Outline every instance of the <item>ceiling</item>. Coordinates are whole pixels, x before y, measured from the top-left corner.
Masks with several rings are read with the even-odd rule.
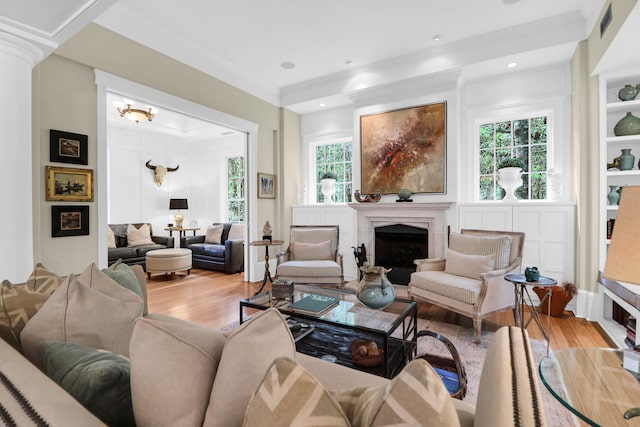
[[[591,30],[605,0],[390,0],[256,0],[234,1],[206,0],[121,0],[94,21],[99,24],[273,103],[303,113],[319,110],[321,101],[328,108],[348,103],[348,92],[372,85],[372,74],[376,85],[455,68],[463,70],[463,79],[476,78],[505,72],[507,63],[517,60],[520,70],[569,60],[578,41],[585,39]],[[282,63],[295,64],[294,68],[283,68]],[[364,81],[358,75],[370,76]]]
[[[254,0],[232,1],[210,0],[72,0],[23,0],[0,2],[0,37],[5,31],[27,40],[42,49],[43,58],[92,20],[101,25],[276,105],[284,106],[301,114],[351,103],[349,95],[357,90],[450,70],[460,70],[463,81],[569,61],[577,42],[587,38],[606,0],[321,0]],[[518,61],[518,67],[507,71],[506,64]],[[295,67],[283,68],[284,63],[291,63]]]

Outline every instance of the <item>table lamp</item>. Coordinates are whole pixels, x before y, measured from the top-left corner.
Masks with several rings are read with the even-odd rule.
[[[175,222],[175,226],[181,230],[184,218],[180,211],[183,209],[188,209],[188,204],[187,199],[170,199],[170,205],[169,210],[178,210],[174,217]]]

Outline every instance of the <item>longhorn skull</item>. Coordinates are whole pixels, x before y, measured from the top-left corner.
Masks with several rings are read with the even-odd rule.
[[[152,165],[150,160],[145,163],[146,167],[154,171],[154,180],[157,186],[160,187],[167,172],[173,172],[178,170],[179,166],[178,164],[175,168],[171,168],[160,165]]]

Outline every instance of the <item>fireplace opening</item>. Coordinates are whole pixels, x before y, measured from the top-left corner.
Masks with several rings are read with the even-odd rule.
[[[374,231],[375,233],[375,265],[393,269],[386,275],[392,284],[408,285],[411,273],[415,272],[416,268],[413,260],[428,257],[428,230],[421,228],[400,224],[393,225],[376,227]]]

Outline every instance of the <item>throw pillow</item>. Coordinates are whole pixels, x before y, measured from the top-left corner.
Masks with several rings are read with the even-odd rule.
[[[451,233],[449,237],[449,248],[458,252],[469,255],[495,255],[495,269],[503,269],[508,267],[511,253],[511,236],[507,235],[500,235],[494,236],[482,235],[484,236],[456,233]]]
[[[84,406],[88,410],[108,425],[113,426],[135,426],[131,397],[129,361],[125,357],[79,344],[53,341],[44,341],[43,346],[43,352],[45,373]]]
[[[228,235],[227,239],[237,239],[244,240],[245,236],[245,225],[243,224],[237,224],[233,223],[235,224],[231,224]]]
[[[116,248],[116,242],[115,235],[111,227],[107,226],[107,248],[112,249],[112,248]]]
[[[495,265],[495,255],[467,255],[447,248],[446,255],[445,272],[453,275],[466,277],[477,280],[481,279],[480,275],[493,270]]]
[[[295,255],[295,260],[331,260],[335,258],[331,252],[331,242],[327,240],[319,243],[310,243],[292,242],[293,252]]]
[[[220,361],[226,339],[222,333],[213,329],[165,315],[155,313],[146,318],[140,318],[136,320],[130,346],[131,380],[132,399],[136,422],[139,427],[152,426],[199,426],[203,425],[209,399]]]
[[[252,396],[246,411],[243,426],[248,427],[272,427],[300,425],[309,426],[341,426],[350,427],[350,423],[337,401],[324,388],[319,381],[294,361],[286,358],[278,358],[269,369],[260,386]]]
[[[128,224],[127,229],[127,245],[128,247],[144,245],[150,245],[154,244],[153,240],[151,239],[150,232],[148,225],[144,224],[138,229],[134,226],[132,224]]]
[[[21,332],[27,323],[38,311],[42,307],[49,297],[48,295],[29,289],[25,284],[13,284],[5,279],[0,285],[0,337],[21,353],[23,352],[20,337]]]
[[[137,294],[121,286],[99,270],[95,264],[91,264],[78,276],[69,276],[25,326],[21,334],[21,340],[25,356],[35,365],[42,368],[42,341],[53,340],[65,342],[74,342],[110,351],[127,356],[129,351],[129,343],[135,319],[143,314],[143,302]]]
[[[64,278],[50,271],[39,262],[24,284],[13,284],[5,279],[0,285],[0,337],[6,341],[18,351],[22,352],[22,347],[20,341],[20,334],[25,325],[44,304],[50,295],[57,289]]]
[[[425,360],[417,359],[407,365],[388,385],[378,388],[361,388],[348,391],[337,391],[332,394],[350,417],[352,425],[357,426],[372,427],[396,425],[427,426],[460,426],[459,419],[452,400],[441,379],[431,366]]]
[[[278,357],[295,358],[295,344],[286,320],[277,309],[271,308],[257,315],[236,329],[228,338],[225,344],[219,368],[214,382],[205,420],[207,426],[226,427],[238,427],[242,425],[243,416],[253,392],[257,389],[269,368]]]
[[[121,262],[116,262],[108,268],[104,269],[101,271],[120,285],[136,293],[144,302],[145,298],[138,280],[134,272],[129,265]]]
[[[205,238],[205,243],[216,244],[220,244],[224,226],[222,225],[212,225],[207,228],[207,232]]]

